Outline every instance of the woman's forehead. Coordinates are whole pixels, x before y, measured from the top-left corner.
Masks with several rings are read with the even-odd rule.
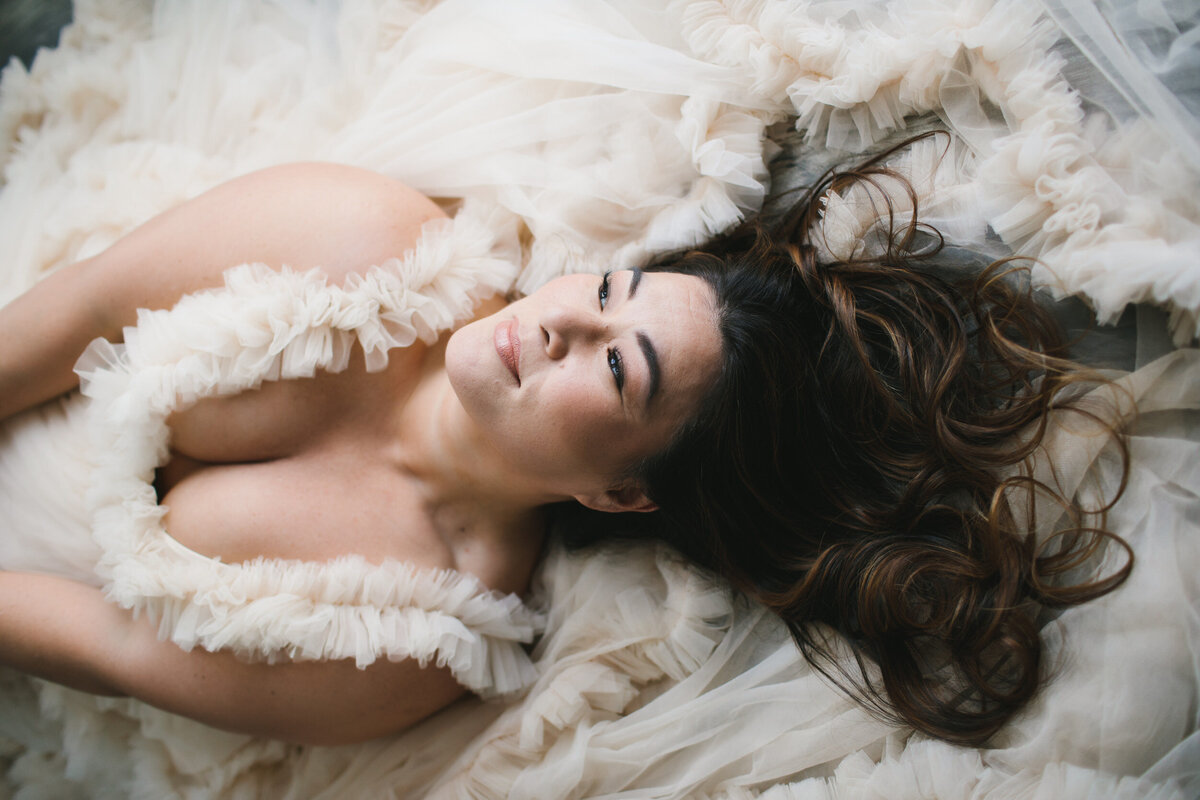
[[[706,387],[716,378],[721,356],[721,342],[713,290],[704,279],[682,273],[662,272],[645,273],[629,269],[614,277],[614,284],[637,314],[639,332],[645,335],[644,350],[652,350],[660,373],[661,393],[667,406],[685,405],[689,408],[698,405]],[[632,298],[627,291],[634,287]]]

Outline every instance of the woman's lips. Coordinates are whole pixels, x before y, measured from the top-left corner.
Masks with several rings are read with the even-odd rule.
[[[518,322],[515,318],[501,323],[494,329],[494,342],[495,348],[501,360],[513,375],[519,387],[520,383],[519,365],[520,361],[520,340],[518,332]]]

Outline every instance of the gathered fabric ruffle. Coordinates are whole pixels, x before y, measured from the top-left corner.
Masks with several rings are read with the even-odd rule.
[[[1142,19],[1129,7],[1099,11],[1086,4],[928,0],[900,4],[777,2],[770,0],[673,0],[686,41],[697,57],[738,70],[757,99],[791,115],[807,142],[849,152],[866,152],[920,114],[935,113],[971,153],[966,160],[959,149],[937,173],[938,185],[918,194],[923,202],[936,187],[941,200],[954,199],[948,213],[921,214],[954,243],[986,248],[989,228],[1014,254],[1031,257],[1034,282],[1060,296],[1078,294],[1088,298],[1101,322],[1114,322],[1129,303],[1151,302],[1168,307],[1177,345],[1200,337],[1200,216],[1193,198],[1200,171],[1200,122],[1170,89],[1200,68],[1198,48],[1186,46],[1181,34],[1197,22],[1197,12],[1176,8]],[[1100,69],[1063,71],[1068,59],[1056,47],[1065,35]],[[859,205],[853,227],[861,233],[886,221],[883,206]],[[825,237],[846,241],[850,233],[844,213],[827,215]],[[898,189],[890,197],[902,207],[908,198]],[[835,197],[826,204],[831,212],[845,211]],[[908,178],[906,156],[893,165]]]
[[[986,800],[993,797],[1056,800],[1186,800],[1186,795],[1178,786],[1131,777],[1110,775],[1098,770],[1067,764],[1051,764],[1046,769],[1012,775],[988,765],[979,752],[933,740],[893,736],[886,741],[882,760],[861,751],[848,756],[839,763],[833,775],[773,786],[760,794],[743,789],[698,796],[706,800],[838,800],[849,796],[859,800]]]
[[[582,754],[587,747],[601,744],[592,734],[602,735],[606,724],[631,713],[647,701],[655,685],[680,681],[699,670],[730,630],[736,615],[732,593],[720,580],[695,570],[667,547],[649,546],[631,549],[619,548],[573,557],[556,547],[539,573],[537,592],[554,600],[548,607],[547,632],[533,653],[542,670],[526,701],[505,713],[461,757],[449,780],[436,786],[429,798],[471,798],[534,797],[558,780],[562,769],[579,770],[587,758],[554,759],[553,752]],[[580,783],[574,790],[584,794],[597,787]],[[561,786],[551,794],[560,796]]]
[[[455,220],[428,222],[414,250],[348,280],[344,287],[330,286],[319,270],[300,273],[251,264],[229,270],[223,289],[186,296],[171,310],[140,312],[138,326],[126,329],[123,344],[94,341],[77,362],[82,394],[92,399],[88,409],[97,464],[87,499],[93,511],[93,536],[103,551],[96,568],[110,600],[157,622],[160,636],[188,649],[227,650],[256,661],[353,659],[361,669],[379,658],[415,660],[447,667],[464,686],[485,695],[520,691],[535,675],[521,644],[531,642],[541,623],[515,596],[497,597],[473,577],[451,571],[423,570],[396,561],[372,564],[355,555],[317,563],[260,558],[230,565],[194,552],[169,536],[152,482],[154,471],[168,459],[167,415],[204,397],[239,393],[271,381],[345,370],[355,341],[363,348],[368,371],[386,367],[388,349],[436,340],[439,333],[467,319],[478,301],[508,288],[516,270],[491,254],[492,236],[470,206]]]

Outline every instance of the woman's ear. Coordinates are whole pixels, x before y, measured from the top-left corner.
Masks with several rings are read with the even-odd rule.
[[[657,510],[658,506],[645,493],[642,487],[635,481],[630,481],[619,486],[607,490],[599,494],[578,494],[574,498],[583,505],[594,510],[609,512],[648,512]]]

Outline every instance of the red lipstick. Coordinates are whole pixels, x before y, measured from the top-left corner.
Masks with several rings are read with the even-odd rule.
[[[518,322],[515,318],[498,324],[495,329],[493,338],[495,348],[501,360],[516,379],[518,386],[520,385],[519,365],[520,361],[520,340],[518,332]]]

